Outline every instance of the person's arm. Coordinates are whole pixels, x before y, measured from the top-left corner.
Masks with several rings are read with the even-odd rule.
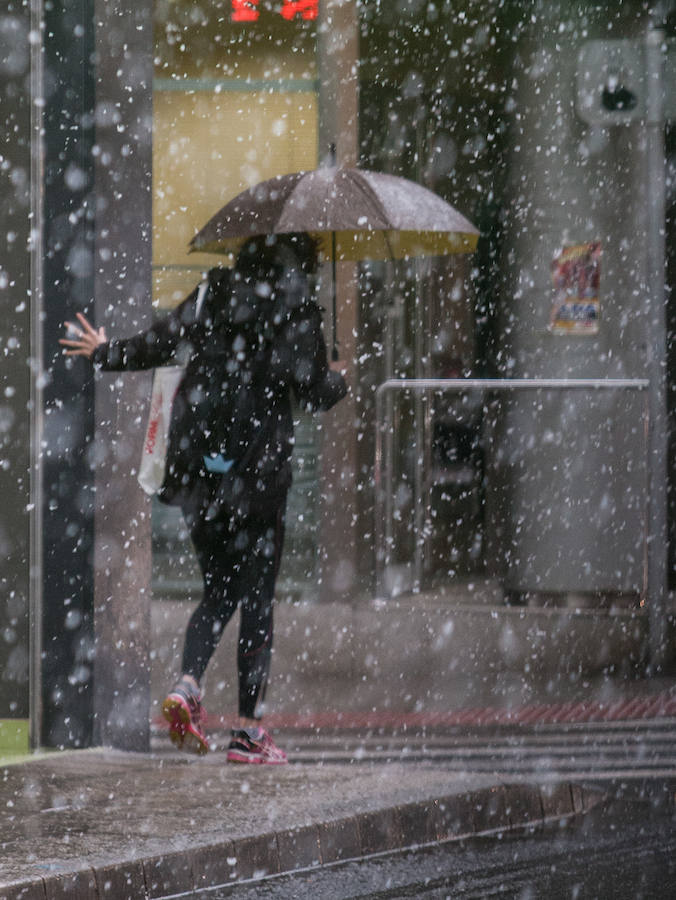
[[[347,394],[347,385],[340,371],[329,366],[326,347],[321,328],[321,310],[314,304],[308,304],[303,311],[295,317],[287,331],[286,340],[290,363],[293,389],[300,404],[310,411],[327,411]]]
[[[79,325],[66,322],[66,327],[73,337],[60,339],[59,343],[63,345],[67,356],[84,356],[105,371],[135,371],[170,364],[177,361],[179,351],[190,343],[191,327],[194,323],[194,317],[191,313],[195,302],[195,290],[178,308],[153,324],[150,328],[129,338],[107,340],[104,328],[95,329],[81,313],[77,313]]]

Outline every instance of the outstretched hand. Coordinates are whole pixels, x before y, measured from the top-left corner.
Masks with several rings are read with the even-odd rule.
[[[91,325],[84,315],[78,312],[76,315],[80,326],[68,322],[64,323],[68,333],[74,335],[74,338],[63,338],[59,340],[60,344],[67,348],[64,352],[66,356],[84,356],[90,359],[96,347],[107,341],[104,326],[96,329]]]

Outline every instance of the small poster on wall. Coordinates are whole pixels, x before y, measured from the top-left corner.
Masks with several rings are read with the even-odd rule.
[[[598,333],[600,312],[600,275],[601,245],[600,240],[577,245],[563,247],[552,263],[552,278],[554,294],[550,323],[550,329],[554,334],[577,335],[593,335]]]

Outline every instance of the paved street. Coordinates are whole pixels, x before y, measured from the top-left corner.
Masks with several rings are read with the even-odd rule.
[[[450,898],[483,898],[495,896],[525,900],[543,897],[553,900],[593,898],[627,898],[631,900],[671,900],[676,876],[676,824],[673,801],[654,807],[651,801],[636,795],[603,803],[582,819],[575,819],[562,827],[555,823],[535,833],[471,839],[344,864],[332,869],[278,877],[256,885],[239,885],[196,898],[217,900],[293,900],[314,895],[325,900],[397,900],[416,897],[443,900]]]

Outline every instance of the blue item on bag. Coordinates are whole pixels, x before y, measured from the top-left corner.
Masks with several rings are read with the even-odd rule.
[[[204,455],[203,459],[206,468],[208,472],[220,474],[224,474],[228,472],[234,463],[234,460],[225,459],[221,453],[214,455]]]

